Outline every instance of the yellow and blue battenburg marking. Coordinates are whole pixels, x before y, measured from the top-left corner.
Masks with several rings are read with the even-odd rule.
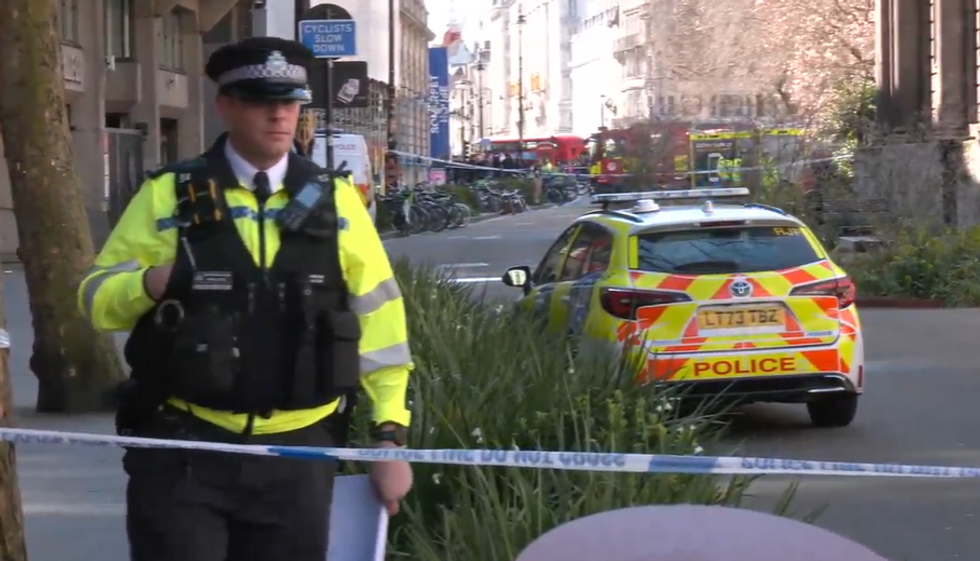
[[[247,206],[234,206],[229,208],[229,215],[233,220],[246,218],[259,222],[259,212]],[[156,227],[158,231],[164,231],[178,227],[180,221],[175,217],[160,218],[156,220]],[[273,208],[266,208],[261,213],[265,220],[275,220],[278,214],[281,209]],[[338,217],[338,226],[339,230],[347,230],[349,227],[349,221],[343,217]]]

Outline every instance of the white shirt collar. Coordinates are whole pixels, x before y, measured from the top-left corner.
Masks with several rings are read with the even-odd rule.
[[[226,141],[224,147],[224,153],[232,169],[239,181],[241,185],[250,190],[254,190],[253,180],[256,173],[260,171],[247,161],[235,151],[230,142]],[[288,167],[288,157],[288,153],[269,169],[265,170],[268,175],[272,192],[276,192],[281,189]]]

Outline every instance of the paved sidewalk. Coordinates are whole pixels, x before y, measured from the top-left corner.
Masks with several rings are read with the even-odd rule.
[[[114,448],[39,445],[19,445],[17,449],[19,481],[25,513],[29,561],[127,561],[128,555],[124,527],[124,476],[120,462],[122,451]],[[33,410],[38,386],[28,364],[33,335],[23,272],[7,264],[3,278],[4,311],[12,341],[10,367],[14,398],[14,420],[17,426],[24,428],[106,433],[114,432],[113,416],[106,414],[67,417],[36,414]]]
[[[122,453],[120,449],[96,447],[69,447],[45,445],[20,445],[18,449],[18,471],[26,522],[26,534],[30,561],[124,561],[128,559],[124,520],[124,476],[120,463]],[[25,428],[111,433],[113,424],[111,415],[88,416],[69,418],[53,418],[23,413],[18,416],[18,425]]]

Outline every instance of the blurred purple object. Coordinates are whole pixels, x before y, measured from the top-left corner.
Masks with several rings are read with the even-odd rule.
[[[539,537],[520,554],[516,561],[844,561],[889,561],[867,548],[827,530],[794,520],[749,510],[713,506],[671,505],[627,508],[593,515],[564,524]]]

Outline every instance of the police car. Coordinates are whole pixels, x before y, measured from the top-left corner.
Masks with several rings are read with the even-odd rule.
[[[547,316],[549,330],[629,349],[646,364],[638,381],[682,384],[695,395],[730,395],[744,402],[805,403],[814,426],[839,427],[852,423],[864,385],[864,349],[853,283],[802,221],[776,208],[745,201],[747,188],[708,188],[700,189],[595,195],[602,208],[583,215],[561,234],[534,270],[527,266],[511,267],[503,277],[504,284],[524,289],[522,304]]]

